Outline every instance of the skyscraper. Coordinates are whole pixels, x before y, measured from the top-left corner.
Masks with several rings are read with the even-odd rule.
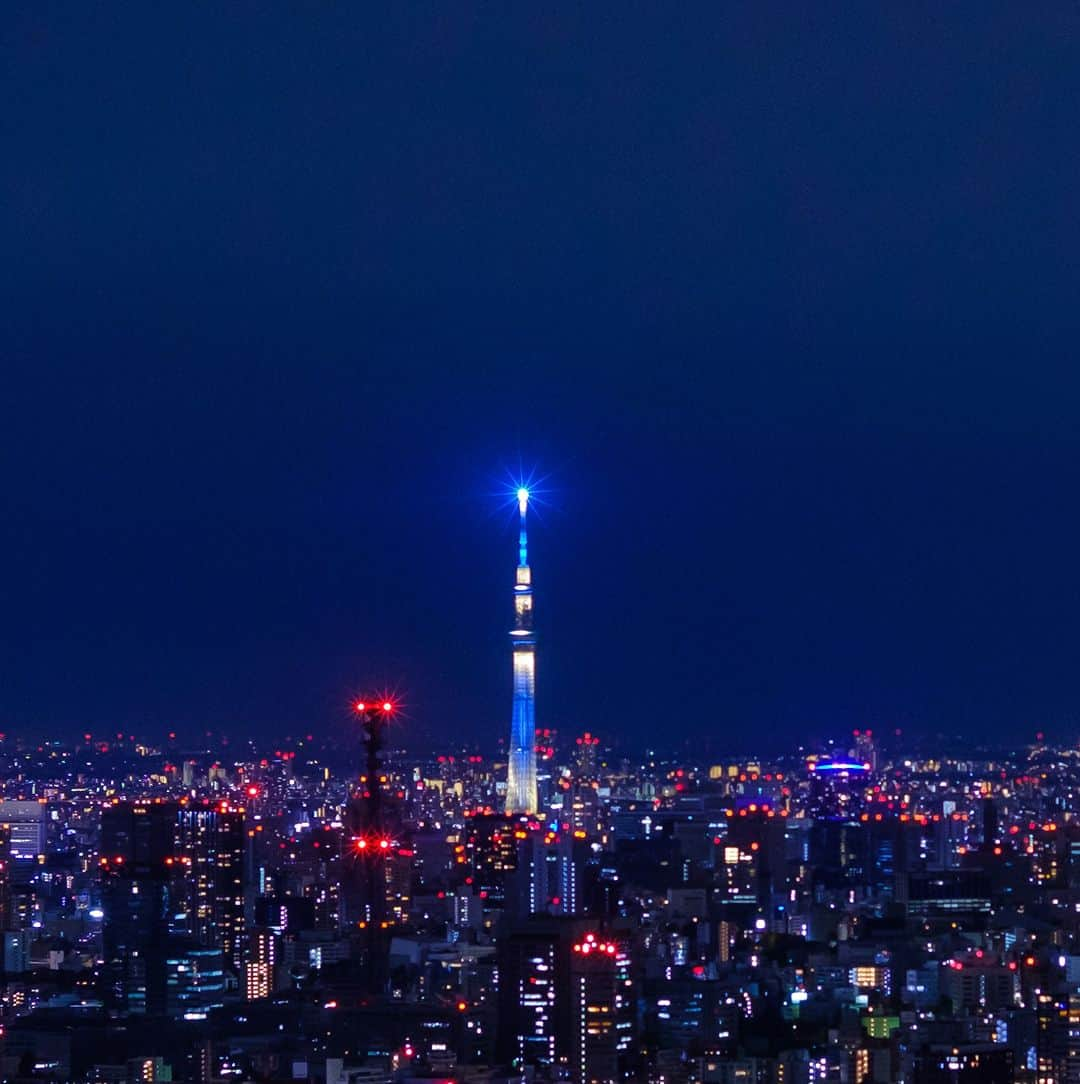
[[[534,915],[506,928],[498,944],[499,991],[497,1048],[500,1059],[520,1065],[566,1066],[575,1084],[611,1084],[626,1077],[619,1070],[619,1058],[633,1048],[633,986],[630,956],[613,935],[594,928],[588,919]]]
[[[103,809],[101,823],[101,892],[105,918],[103,933],[104,960],[114,973],[114,986],[129,1011],[163,1015],[167,1009],[167,960],[169,944],[169,916],[182,907],[183,885],[172,859],[175,846],[176,803],[119,802]]]
[[[510,634],[513,660],[513,701],[508,763],[508,780],[505,811],[510,815],[535,812],[538,806],[535,742],[535,635],[533,629],[533,614],[531,572],[528,562],[526,521],[529,491],[523,487],[516,492],[520,519],[519,557],[514,590],[515,622]]]
[[[223,805],[202,808],[186,807],[179,809],[176,819],[174,857],[184,867],[186,894],[183,908],[174,916],[174,925],[199,945],[222,948],[226,962],[237,974],[241,974],[244,921],[244,863],[245,841],[243,812]]]
[[[279,936],[271,927],[254,927],[248,931],[244,990],[247,1001],[268,997],[274,989],[275,981],[275,969],[279,956]]]
[[[574,852],[574,842],[568,833],[546,830],[518,833],[526,838],[517,840],[517,864],[512,878],[513,890],[508,908],[517,916],[544,913],[555,915],[573,915],[579,912],[578,860]]]
[[[39,855],[46,853],[46,807],[41,801],[9,801],[0,804],[0,821],[8,827],[9,856],[13,860],[24,862],[32,861],[37,862]]]
[[[217,806],[191,807],[173,802],[137,801],[111,804],[102,811],[100,871],[104,916],[103,943],[105,959],[116,973],[116,983],[129,1009],[157,1014],[184,1010],[183,999],[177,1001],[169,969],[196,969],[201,992],[187,991],[197,1002],[205,994],[217,997],[224,988],[222,965],[241,975],[244,916],[243,858],[245,837],[242,811]],[[191,950],[200,954],[190,960],[184,955]]]

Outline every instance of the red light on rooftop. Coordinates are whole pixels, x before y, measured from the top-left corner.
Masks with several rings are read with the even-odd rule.
[[[368,843],[366,839],[360,838],[362,839],[357,840],[357,848],[360,850],[364,850],[368,847]]]
[[[355,705],[355,710],[360,713],[364,712],[366,709],[366,704],[362,701],[358,701]]]
[[[247,793],[249,797],[257,797],[259,793],[259,789],[257,785],[252,785],[247,788],[246,794]]]
[[[390,845],[389,841],[385,839],[381,839],[379,842],[379,848],[383,850],[388,849]]]
[[[382,710],[386,713],[390,713],[393,709],[393,704],[389,701],[384,701],[382,705]]]

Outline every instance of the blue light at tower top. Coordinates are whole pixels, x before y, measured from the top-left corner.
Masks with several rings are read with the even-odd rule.
[[[551,494],[549,483],[549,476],[540,474],[537,470],[527,469],[520,464],[517,469],[508,471],[500,481],[491,496],[501,504],[515,506],[519,516],[543,508]]]
[[[525,487],[519,487],[517,491],[517,497],[520,520],[519,541],[519,568],[528,566],[527,545],[526,518],[529,495],[529,490]]]

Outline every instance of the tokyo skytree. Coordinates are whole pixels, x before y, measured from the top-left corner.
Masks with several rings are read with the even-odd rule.
[[[526,520],[530,490],[523,487],[516,490],[520,523],[519,544],[519,558],[514,589],[515,624],[510,633],[513,664],[513,699],[508,764],[508,781],[506,799],[506,814],[535,813],[538,805],[535,736],[535,635],[533,629],[533,606],[531,572],[528,562]]]

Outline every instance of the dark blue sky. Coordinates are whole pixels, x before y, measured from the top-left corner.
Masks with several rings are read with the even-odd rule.
[[[88,728],[280,731],[338,727],[349,695],[372,681],[401,687],[416,736],[497,740],[508,726],[512,517],[491,496],[519,458],[550,477],[549,504],[534,531],[542,724],[644,736],[653,728],[741,747],[866,724],[995,736],[1080,730],[1080,379],[1076,359],[1080,306],[1080,12],[1073,4],[750,4],[511,5],[9,5],[1,37],[0,719],[8,731],[72,733]]]

